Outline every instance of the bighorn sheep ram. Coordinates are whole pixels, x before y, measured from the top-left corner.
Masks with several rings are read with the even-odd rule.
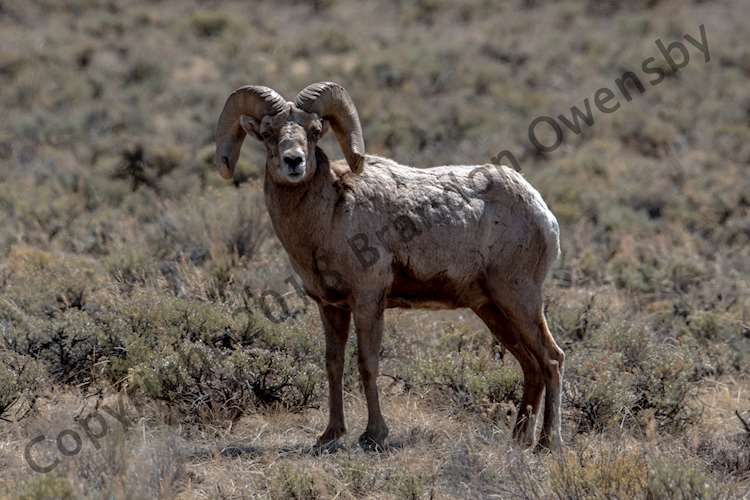
[[[560,448],[560,402],[564,355],[548,329],[543,311],[543,282],[559,253],[559,228],[555,218],[539,194],[519,173],[505,166],[445,166],[423,169],[401,165],[391,160],[366,154],[358,113],[347,91],[336,83],[324,82],[308,85],[289,103],[271,88],[247,85],[230,94],[217,123],[215,161],[223,177],[231,179],[246,133],[263,142],[266,149],[264,193],[272,224],[309,296],[317,302],[326,338],[326,368],[329,386],[329,423],[316,445],[329,446],[346,433],[341,395],[345,346],[353,313],[358,347],[358,364],[368,408],[368,424],[359,441],[363,447],[382,447],[388,430],[380,409],[377,382],[384,309],[396,307],[433,308],[470,308],[481,318],[493,334],[520,362],[524,375],[524,389],[513,430],[514,439],[526,447],[534,444],[536,419],[545,392],[543,426],[538,445],[552,449]],[[330,124],[346,160],[331,162],[317,144]]]

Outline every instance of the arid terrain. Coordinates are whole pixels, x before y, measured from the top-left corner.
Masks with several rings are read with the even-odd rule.
[[[750,496],[750,426],[750,358],[750,17],[745,0],[522,0],[234,1],[0,0],[0,498],[46,499],[261,498],[739,498]],[[523,382],[521,370],[470,311],[387,311],[380,380],[383,410],[391,431],[385,452],[365,452],[356,443],[368,417],[358,378],[355,345],[350,339],[344,383],[348,433],[335,453],[313,454],[311,449],[328,416],[321,325],[315,305],[300,294],[285,252],[273,233],[263,202],[263,147],[248,139],[233,182],[221,179],[212,164],[214,125],[228,93],[244,84],[267,84],[291,99],[300,88],[319,80],[334,80],[348,88],[359,110],[368,152],[414,165],[507,163],[509,150],[525,177],[540,191],[560,222],[562,254],[546,287],[546,311],[552,333],[567,354],[562,404],[564,452],[520,450],[509,436]],[[322,144],[331,157],[342,156],[330,133]]]

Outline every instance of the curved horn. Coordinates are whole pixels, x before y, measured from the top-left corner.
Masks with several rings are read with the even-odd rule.
[[[356,108],[347,91],[341,86],[333,82],[320,82],[309,85],[297,94],[295,101],[296,106],[308,112],[314,112],[323,118],[329,121],[351,170],[356,173],[361,172],[364,162],[365,149],[362,129]]]
[[[273,115],[286,109],[287,103],[277,92],[267,87],[247,85],[240,88],[231,93],[226,102],[218,120],[216,130],[216,149],[214,161],[222,176],[227,179],[231,178],[246,134],[240,123],[240,117],[245,114],[259,121],[266,115]]]

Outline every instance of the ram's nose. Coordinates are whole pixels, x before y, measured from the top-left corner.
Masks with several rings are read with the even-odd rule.
[[[284,155],[283,160],[285,165],[290,173],[297,173],[301,171],[304,167],[305,160],[304,156],[297,154]]]
[[[284,161],[287,167],[293,170],[296,169],[304,163],[304,157],[297,155],[290,155],[284,157]]]

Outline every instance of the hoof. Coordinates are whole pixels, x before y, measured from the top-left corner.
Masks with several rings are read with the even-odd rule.
[[[384,440],[379,440],[372,436],[367,433],[363,433],[359,439],[359,444],[362,449],[369,451],[381,452],[385,450]]]
[[[346,434],[346,429],[342,425],[341,427],[337,426],[333,427],[329,425],[321,436],[317,440],[312,450],[319,453],[324,452],[332,453],[343,447],[338,441],[338,439]]]
[[[551,436],[543,434],[540,438],[538,443],[534,451],[542,451],[557,452],[562,451],[563,447],[562,441],[559,435],[555,435]]]
[[[533,433],[524,430],[520,432],[514,432],[513,440],[520,448],[525,449],[531,449],[534,445],[534,438]]]
[[[528,449],[533,447],[535,440],[536,417],[532,412],[532,407],[528,406],[525,413],[518,412],[512,434],[514,442],[520,447],[524,449]]]
[[[388,433],[388,429],[384,424],[381,428],[374,431],[366,430],[359,438],[359,443],[362,448],[369,451],[377,451],[379,452],[384,451],[385,447],[384,443]]]

